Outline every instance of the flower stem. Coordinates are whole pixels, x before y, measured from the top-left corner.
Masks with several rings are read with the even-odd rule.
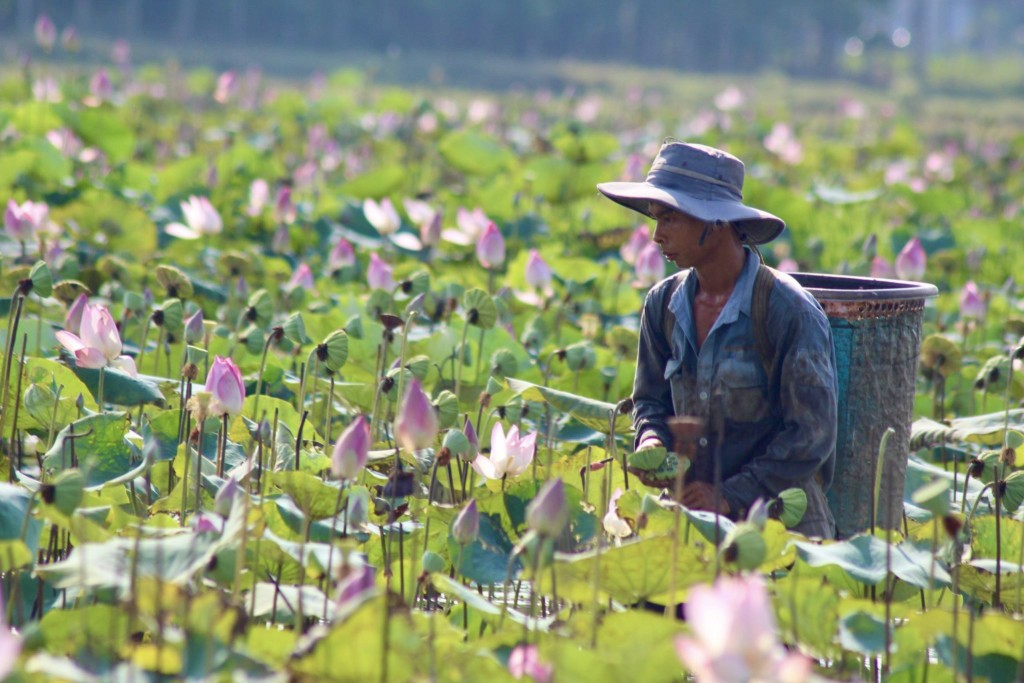
[[[467,320],[465,321],[461,340],[459,347],[455,350],[458,358],[455,369],[455,395],[457,400],[459,398],[462,374],[462,368],[464,364],[464,359],[465,347],[468,330],[470,326]]]
[[[260,397],[262,390],[262,384],[268,352],[273,339],[273,334],[268,334],[265,343],[263,347],[259,369],[257,376],[257,383],[251,417],[252,420],[256,420],[258,416],[258,410]]]

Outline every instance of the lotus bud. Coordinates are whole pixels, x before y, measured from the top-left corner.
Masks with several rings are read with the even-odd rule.
[[[195,313],[189,317],[185,323],[184,333],[184,337],[187,344],[196,344],[202,341],[205,333],[203,312],[200,308]]]
[[[345,513],[347,525],[350,530],[359,528],[367,521],[371,502],[369,492],[364,488],[357,487],[349,489],[349,495]]]
[[[961,317],[965,319],[970,319],[979,320],[984,317],[985,311],[985,303],[980,293],[976,284],[972,281],[968,281],[962,289],[959,302],[960,306],[959,308]]]
[[[395,287],[395,282],[393,278],[393,270],[391,266],[381,259],[375,251],[370,254],[370,261],[367,270],[367,281],[371,289],[379,289],[388,292],[392,291]]]
[[[738,569],[751,570],[758,569],[766,557],[766,545],[761,531],[751,524],[744,522],[735,526],[725,538],[721,551],[723,560],[735,565]]]
[[[438,553],[428,550],[423,553],[421,564],[424,572],[431,574],[440,573],[445,571],[447,567],[447,563]]]
[[[900,279],[911,280],[920,280],[925,272],[927,257],[923,246],[917,237],[913,237],[904,247],[896,258],[895,267],[896,274]]]
[[[241,412],[245,396],[245,388],[241,373],[234,361],[217,355],[209,371],[205,385],[205,391],[210,394],[209,413],[214,416],[225,415],[236,415]]]
[[[478,242],[476,246],[476,252],[478,259],[483,267],[487,269],[499,268],[505,262],[505,243],[501,233],[495,223],[489,222]]]
[[[57,39],[57,30],[51,19],[45,14],[40,14],[35,23],[35,36],[37,44],[46,52],[48,53],[52,50]]]
[[[551,664],[541,661],[537,645],[527,644],[516,645],[509,655],[507,666],[509,673],[516,679],[528,678],[535,683],[550,683],[553,677],[554,668]]]
[[[328,258],[328,267],[331,272],[336,272],[344,268],[350,268],[356,266],[356,256],[353,248],[350,242],[344,238],[340,238],[330,252]]]
[[[269,202],[269,185],[265,179],[257,178],[252,181],[249,190],[249,201],[246,212],[250,217],[258,216]]]
[[[232,509],[235,501],[242,489],[234,478],[229,477],[217,491],[214,502],[214,511],[223,517],[228,517]]]
[[[89,87],[90,93],[96,101],[101,102],[110,99],[113,94],[113,85],[106,69],[101,68],[90,77]]]
[[[528,527],[542,536],[551,538],[559,536],[568,524],[570,515],[563,482],[560,477],[547,482],[540,490],[535,498],[528,504],[526,512],[526,521]]]
[[[637,281],[640,286],[649,287],[655,284],[665,277],[666,268],[664,259],[657,244],[650,242],[638,254],[635,266]]]
[[[475,497],[462,509],[453,522],[451,528],[451,534],[454,539],[459,545],[464,546],[472,543],[477,540],[479,533],[479,513]]]
[[[61,33],[61,39],[62,47],[67,51],[73,53],[79,51],[80,45],[77,30],[74,26],[67,26]]]
[[[640,224],[633,232],[628,240],[620,249],[620,254],[624,261],[631,266],[635,265],[639,255],[648,244],[651,243],[649,226],[645,224]]]
[[[351,481],[356,479],[365,467],[367,462],[371,441],[369,424],[364,415],[359,415],[348,427],[336,441],[332,456],[332,474],[337,478]]]
[[[550,267],[536,249],[531,249],[528,255],[525,272],[525,279],[528,285],[536,290],[544,291],[550,288],[552,280],[552,271]]]
[[[286,289],[291,290],[299,289],[308,290],[313,290],[315,286],[315,280],[311,269],[308,264],[302,263],[297,267],[286,286]]]
[[[468,443],[468,450],[460,456],[462,460],[468,463],[474,461],[480,452],[479,440],[473,424],[467,416],[464,426],[463,431]]]
[[[438,429],[438,415],[429,399],[423,391],[419,381],[413,377],[409,383],[395,425],[395,436],[400,445],[408,451],[413,452],[430,446],[436,437]]]

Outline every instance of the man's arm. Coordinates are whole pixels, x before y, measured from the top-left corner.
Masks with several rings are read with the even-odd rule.
[[[735,475],[723,482],[722,491],[732,511],[746,510],[758,497],[775,496],[785,489],[803,485],[823,467],[833,468],[837,425],[837,395],[834,353],[830,328],[826,317],[819,309],[801,310],[790,317],[788,328],[774,338],[783,342],[776,350],[776,363],[781,363],[780,395],[782,429],[770,442],[763,453],[755,457]]]
[[[671,354],[669,342],[665,339],[663,326],[665,283],[661,283],[649,292],[645,300],[641,315],[637,363],[632,396],[634,402],[633,423],[636,433],[634,448],[651,445],[655,445],[654,440],[660,441],[661,445],[671,448],[673,440],[666,420],[674,414],[670,384],[664,377],[664,371]]]

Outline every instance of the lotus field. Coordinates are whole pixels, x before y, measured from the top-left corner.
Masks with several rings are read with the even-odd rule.
[[[783,96],[769,84],[685,81],[678,76],[498,93],[403,89],[351,70],[282,82],[264,75],[134,64],[124,43],[107,65],[59,67],[43,58],[0,74],[0,172],[3,341],[0,390],[0,680],[592,681],[1020,680],[1024,664],[1024,458],[1022,310],[1018,283],[1024,142],[1009,115],[961,116],[963,103],[876,92],[858,95],[802,86]],[[667,135],[722,146],[748,161],[746,200],[785,218],[790,228],[764,255],[780,269],[927,280],[941,291],[926,307],[903,520],[841,541],[824,543],[787,531],[802,515],[800,495],[764,501],[739,523],[684,508],[635,473],[664,464],[665,452],[634,457],[629,404],[643,295],[668,272],[648,226],[594,191],[599,180],[639,180]]]

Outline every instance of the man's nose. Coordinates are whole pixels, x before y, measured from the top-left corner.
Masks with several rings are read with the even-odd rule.
[[[665,237],[665,230],[661,226],[661,222],[656,220],[654,232],[652,238],[653,241],[660,246],[663,244]]]

